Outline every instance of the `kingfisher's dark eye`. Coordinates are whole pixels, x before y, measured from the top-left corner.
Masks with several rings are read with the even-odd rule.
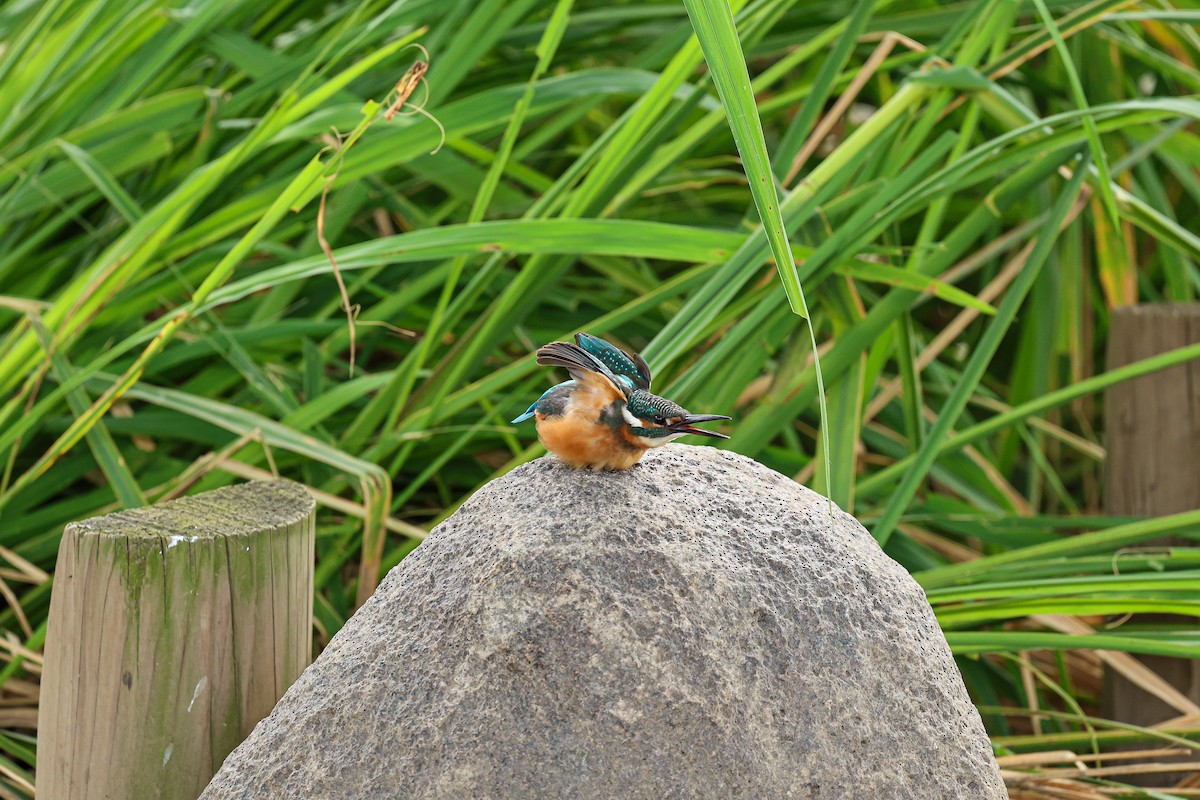
[[[659,426],[667,426],[667,421],[665,417],[659,416],[655,416],[652,421]]]

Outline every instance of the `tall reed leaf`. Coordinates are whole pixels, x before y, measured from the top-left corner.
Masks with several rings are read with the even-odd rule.
[[[732,13],[726,0],[683,0],[686,7],[723,106],[761,219],[788,299],[794,313],[807,318],[808,311],[797,270],[792,259],[756,102]]]
[[[775,178],[767,151],[760,118],[732,12],[727,0],[683,0],[725,111],[768,241],[793,312],[807,319],[814,357],[822,429],[828,428],[828,418],[815,334],[796,266],[792,258],[775,184]],[[832,484],[830,457],[826,449],[824,465],[827,486]]]

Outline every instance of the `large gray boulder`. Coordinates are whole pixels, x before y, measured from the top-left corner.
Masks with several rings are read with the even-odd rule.
[[[743,456],[710,448],[671,445],[652,452],[628,473],[573,471],[550,456],[526,465],[483,488],[398,566],[247,740],[227,760],[201,799],[300,798],[903,798],[1006,798],[986,735],[922,591],[851,516],[828,506],[824,498]]]

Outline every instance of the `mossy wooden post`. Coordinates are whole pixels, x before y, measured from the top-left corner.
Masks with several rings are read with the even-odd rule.
[[[1196,469],[1200,445],[1200,363],[1192,362],[1118,384],[1105,392],[1106,465],[1106,509],[1109,514],[1152,517],[1200,508],[1200,470]],[[1155,304],[1120,308],[1113,311],[1108,350],[1109,369],[1200,341],[1200,304]],[[1104,702],[1106,714],[1119,721],[1148,726],[1184,713],[1109,670],[1105,678]],[[1155,656],[1137,656],[1140,660],[1191,699],[1200,703],[1200,661]],[[1146,545],[1188,544],[1195,547],[1195,541],[1164,539]],[[1129,624],[1163,621],[1163,617],[1137,616]],[[1169,618],[1174,622],[1194,623],[1189,618]]]
[[[267,481],[233,486],[145,508],[133,509],[68,525],[60,548],[51,600],[40,705],[37,786],[39,798],[81,800],[131,798],[195,800],[227,755],[273,707],[281,695],[310,662],[313,571],[314,501],[301,485],[285,481]]]

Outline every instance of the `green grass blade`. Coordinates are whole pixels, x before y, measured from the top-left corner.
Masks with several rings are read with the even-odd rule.
[[[99,420],[87,433],[87,443],[122,508],[130,508],[144,506],[147,500],[104,422]],[[46,351],[46,357],[51,360],[51,372],[60,383],[66,380],[74,370],[63,354],[53,349],[49,333],[38,319],[33,317],[31,324]],[[78,386],[67,393],[67,403],[72,413],[77,416],[84,414],[92,402],[83,386]]]
[[[1200,658],[1200,644],[1193,635],[1179,636],[1180,641],[1147,639],[1135,636],[1106,634],[1077,635],[1045,632],[972,632],[946,631],[945,635],[952,652],[958,655],[977,655],[987,653],[1015,652],[1038,649],[1086,649],[1109,650],[1191,659]]]
[[[953,584],[987,572],[995,567],[1042,559],[1066,557],[1115,550],[1133,544],[1172,534],[1192,532],[1200,528],[1200,511],[1191,511],[1147,520],[1141,520],[1099,531],[1079,535],[1062,537],[1047,543],[1014,549],[968,562],[953,564],[913,574],[923,587],[930,589]]]
[[[140,206],[107,169],[83,149],[64,140],[59,140],[58,145],[75,163],[78,168],[90,179],[96,187],[129,224],[135,223],[145,212]]]
[[[1175,349],[1156,356],[1149,357],[1080,381],[1021,404],[961,431],[943,442],[938,449],[939,454],[953,451],[990,433],[996,432],[1044,411],[1101,391],[1116,384],[1186,363],[1200,358],[1200,343]],[[910,456],[860,482],[860,488],[868,492],[911,469],[912,461]]]
[[[784,179],[790,172],[788,161],[795,155],[811,132],[819,116],[824,110],[839,73],[845,66],[866,27],[877,4],[887,5],[876,0],[858,0],[848,17],[838,24],[841,32],[832,50],[823,61],[818,75],[800,108],[796,113],[779,143],[778,152],[774,161],[774,169],[780,180],[789,185],[792,181]]]
[[[792,258],[756,103],[732,12],[727,0],[683,0],[689,15],[726,113],[768,241],[793,312],[807,318],[808,314],[798,273]]]
[[[974,350],[959,382],[941,410],[925,441],[915,455],[912,467],[906,473],[871,532],[882,545],[887,542],[900,518],[935,459],[941,442],[955,422],[974,390],[1054,245],[1060,227],[1077,197],[1087,171],[1086,162],[1076,165],[1075,173],[1059,195],[1054,207],[1039,231],[1035,245],[1021,273],[1009,288],[997,313]]]
[[[1088,139],[1092,159],[1099,173],[1099,186],[1102,199],[1111,224],[1115,227],[1119,226],[1119,216],[1112,180],[1108,166],[1107,154],[1100,139],[1094,118],[1088,112],[1089,108],[1080,79],[1060,31],[1044,0],[1033,0],[1039,15],[1053,41],[1068,79],[1076,104],[1085,112],[1083,123]]]
[[[148,363],[190,318],[188,312],[180,312],[173,315],[138,358],[84,413],[79,415],[68,428],[26,472],[12,484],[7,492],[0,496],[0,509],[4,508],[20,490],[45,472],[58,459],[72,448],[103,416],[117,399],[136,383]],[[279,197],[265,216],[230,250],[193,294],[194,302],[202,304],[209,294],[224,282],[240,262],[319,176],[324,165],[315,157],[294,179],[288,190]]]

